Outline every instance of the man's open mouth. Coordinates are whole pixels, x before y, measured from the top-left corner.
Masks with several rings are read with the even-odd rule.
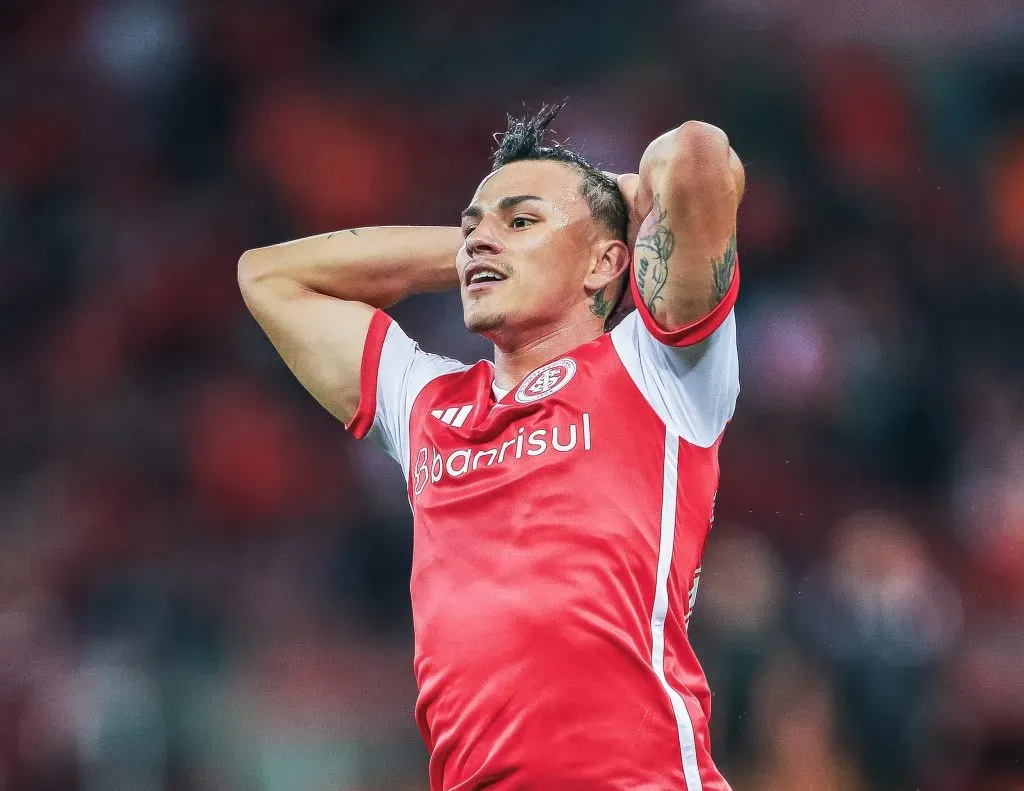
[[[467,271],[466,276],[466,284],[468,290],[477,290],[505,280],[506,276],[496,270],[483,265],[471,265]]]
[[[477,273],[470,278],[469,285],[485,282],[499,282],[505,279],[504,277],[492,272],[485,271]]]

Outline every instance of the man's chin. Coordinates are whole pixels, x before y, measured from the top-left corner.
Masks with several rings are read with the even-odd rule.
[[[505,324],[507,317],[506,313],[473,313],[465,317],[465,326],[471,332],[483,335],[498,330]]]

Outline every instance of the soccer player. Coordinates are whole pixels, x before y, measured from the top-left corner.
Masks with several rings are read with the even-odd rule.
[[[345,230],[244,253],[238,277],[246,303],[297,378],[357,437],[372,437],[402,466],[415,520],[411,594],[415,635],[416,719],[430,753],[431,791],[571,791],[721,791],[729,788],[709,755],[709,689],[686,634],[718,487],[718,446],[739,392],[734,307],[739,280],[735,242],[736,213],[744,185],[744,170],[721,129],[690,120],[649,144],[635,174],[607,175],[563,147],[543,143],[557,106],[530,118],[512,119],[483,181],[455,227],[382,227]],[[460,287],[466,327],[494,342],[494,360],[469,365],[423,352],[382,309],[411,294]],[[625,288],[637,307],[609,331],[605,324]]]

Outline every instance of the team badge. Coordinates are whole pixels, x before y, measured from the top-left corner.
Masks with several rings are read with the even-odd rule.
[[[515,401],[522,404],[532,403],[558,391],[565,387],[574,376],[577,369],[576,362],[570,358],[563,358],[556,361],[549,363],[534,371],[526,377],[515,392]]]

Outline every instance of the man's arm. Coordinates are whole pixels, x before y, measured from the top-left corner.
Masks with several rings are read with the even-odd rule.
[[[361,361],[374,308],[384,308],[412,294],[458,287],[455,257],[463,241],[459,227],[378,227],[339,231],[248,251],[242,255],[238,267],[238,281],[246,304],[284,360],[306,389],[329,411],[345,423],[351,422],[359,403]]]
[[[744,169],[722,129],[697,121],[690,121],[654,140],[644,153],[639,170],[639,180],[631,207],[643,220],[635,242],[633,273],[638,293],[657,324],[667,332],[683,328],[707,316],[724,299],[735,277],[736,253],[736,215],[744,187]]]

